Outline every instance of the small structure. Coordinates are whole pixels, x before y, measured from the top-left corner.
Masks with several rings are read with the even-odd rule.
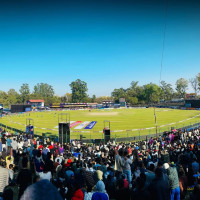
[[[32,106],[32,108],[40,108],[44,107],[44,100],[40,99],[34,99],[36,100],[31,99],[26,103]]]
[[[114,101],[112,100],[103,100],[102,103],[103,108],[113,108],[114,106]]]
[[[121,98],[119,99],[120,107],[126,107],[126,103],[125,98]]]
[[[31,105],[28,105],[21,104],[17,105],[11,105],[11,113],[26,112],[32,111],[31,110]]]

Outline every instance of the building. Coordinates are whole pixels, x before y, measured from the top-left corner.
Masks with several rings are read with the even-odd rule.
[[[103,108],[113,108],[114,106],[114,101],[112,100],[103,100],[102,103]]]
[[[32,108],[40,108],[44,107],[44,100],[39,99],[33,100],[31,99],[26,103],[32,106]]]
[[[193,108],[198,109],[196,108],[200,109],[200,99],[191,99],[189,100],[185,100],[185,107],[188,109]]]

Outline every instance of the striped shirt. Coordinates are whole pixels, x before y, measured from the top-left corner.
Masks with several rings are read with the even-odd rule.
[[[8,185],[9,181],[9,173],[8,169],[0,167],[0,192],[3,193],[4,188]]]

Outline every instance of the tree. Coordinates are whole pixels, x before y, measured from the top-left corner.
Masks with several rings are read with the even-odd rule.
[[[181,78],[177,80],[176,83],[176,90],[180,97],[184,98],[186,93],[186,91],[188,88],[188,81],[183,78]]]
[[[161,86],[160,86],[163,92],[163,99],[166,100],[171,100],[174,92],[171,84],[167,84],[165,81],[161,81]]]
[[[199,85],[198,76],[197,76],[194,78],[189,79],[189,81],[191,85],[194,90],[195,94],[196,97],[197,95],[197,94],[200,88]]]
[[[135,105],[138,104],[138,98],[136,97],[128,97],[127,102],[131,104],[131,105]]]
[[[71,103],[72,101],[72,94],[70,93],[66,93],[66,95],[65,95],[68,103]]]
[[[10,89],[7,93],[7,100],[9,105],[13,104],[20,103],[20,99],[19,101],[20,97],[19,95],[14,89]]]
[[[131,84],[130,89],[135,91],[138,85],[138,81],[132,81]]]
[[[200,91],[200,73],[196,76],[198,81],[198,85],[199,87],[198,88]]]
[[[22,84],[22,85],[19,91],[20,92],[20,96],[22,103],[25,103],[29,98],[30,92],[29,85],[26,83]]]
[[[114,89],[114,90],[111,94],[112,97],[114,97],[116,103],[119,103],[119,98],[126,98],[126,90],[122,88],[118,88],[120,89]]]
[[[56,102],[58,101],[58,97],[55,97],[54,99],[54,90],[52,86],[46,83],[38,83],[38,84],[34,86],[34,90],[33,92],[34,98],[41,98],[45,100],[45,104],[48,105],[56,101]]]
[[[3,91],[0,91],[0,103],[4,105],[4,106],[8,106],[9,105],[8,100],[7,102],[8,97],[7,93]]]
[[[87,96],[86,92],[88,91],[87,87],[87,83],[83,81],[80,80],[80,79],[76,79],[78,80],[72,82],[69,86],[71,87],[72,93],[72,101],[73,103],[77,103],[84,102],[87,97]]]
[[[96,99],[96,95],[93,95],[91,99],[91,102],[94,103],[95,103]]]
[[[33,92],[34,94],[42,97],[42,98],[49,97],[53,97],[54,95],[54,90],[52,86],[46,83],[38,83],[38,84],[34,86],[34,92]]]
[[[143,86],[144,88],[144,92],[145,102],[148,103],[155,103],[159,102],[162,92],[162,90],[158,85],[151,83]]]

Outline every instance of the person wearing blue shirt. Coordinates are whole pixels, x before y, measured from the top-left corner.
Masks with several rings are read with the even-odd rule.
[[[9,153],[11,149],[11,145],[12,141],[8,136],[7,141],[7,147]]]
[[[2,142],[0,137],[0,157],[2,153]]]

